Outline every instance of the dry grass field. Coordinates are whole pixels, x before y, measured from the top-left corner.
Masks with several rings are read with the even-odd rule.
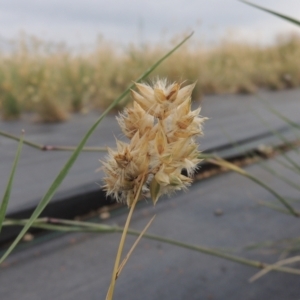
[[[3,119],[7,120],[19,118],[23,112],[33,112],[36,120],[43,122],[57,122],[66,120],[71,112],[85,112],[91,109],[101,109],[109,104],[140,74],[146,69],[159,57],[170,48],[170,44],[148,45],[138,46],[132,45],[121,49],[105,41],[99,42],[98,46],[88,51],[73,53],[60,45],[54,46],[35,38],[24,37],[15,43],[14,50],[8,54],[0,51],[0,112]],[[264,46],[234,42],[227,39],[212,47],[206,47],[200,42],[190,43],[182,47],[170,57],[156,70],[152,76],[167,77],[171,81],[180,81],[184,78],[189,82],[198,81],[193,95],[193,99],[199,99],[203,94],[222,93],[253,93],[260,88],[275,90],[300,86],[300,69],[297,63],[300,55],[300,37],[292,34],[287,37],[280,38],[272,45]],[[119,106],[125,105],[123,101]]]

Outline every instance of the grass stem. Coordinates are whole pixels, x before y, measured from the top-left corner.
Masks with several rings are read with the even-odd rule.
[[[88,222],[57,219],[40,218],[33,223],[32,227],[49,230],[56,230],[64,232],[78,232],[111,233],[116,232],[123,233],[124,228],[116,226],[112,226]],[[184,243],[177,240],[171,239],[156,235],[144,233],[143,237],[152,240],[158,241],[191,250],[205,254],[225,259],[234,262],[255,268],[263,269],[268,267],[270,265],[263,262],[240,257],[223,251],[202,246]],[[273,271],[283,272],[291,274],[300,275],[300,270],[292,268],[279,266],[275,266],[272,270]],[[7,219],[3,222],[3,226],[13,226],[26,224],[28,220],[21,220]],[[128,229],[127,234],[136,236],[140,236],[141,232],[136,230]]]
[[[139,198],[142,187],[144,183],[144,176],[142,179],[138,190],[132,204],[128,215],[126,221],[122,234],[118,249],[118,251],[116,257],[113,271],[110,285],[107,293],[106,300],[112,300],[116,281],[120,263],[120,261],[123,249],[129,226],[133,213],[134,209]]]

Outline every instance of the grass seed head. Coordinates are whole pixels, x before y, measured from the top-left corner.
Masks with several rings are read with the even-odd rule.
[[[130,140],[129,144],[117,141],[117,150],[108,149],[108,158],[103,164],[103,169],[106,175],[104,179],[106,192],[120,202],[126,203],[130,206],[137,195],[140,185],[143,185],[142,190],[143,195],[150,191],[154,205],[162,194],[170,194],[175,191],[188,188],[192,181],[191,177],[200,161],[198,145],[194,138],[202,134],[202,125],[205,119],[199,116],[200,108],[191,112],[191,96],[195,83],[181,88],[181,84],[177,83],[168,84],[167,80],[157,80],[152,86],[136,82],[137,91],[132,90],[133,106],[124,110],[117,119],[122,131]],[[182,170],[186,170],[188,176],[182,175]]]

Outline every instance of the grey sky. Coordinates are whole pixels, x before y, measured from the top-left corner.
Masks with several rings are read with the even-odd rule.
[[[189,30],[195,30],[197,36],[214,42],[229,29],[233,29],[236,36],[249,40],[270,41],[275,34],[286,31],[297,30],[295,26],[234,0],[161,0],[157,1],[131,0],[50,0],[5,0],[0,2],[0,36],[5,39],[16,38],[21,31],[38,36],[50,41],[63,41],[70,45],[91,44],[95,41],[98,33],[106,39],[124,43],[135,42],[160,41],[164,38],[168,39],[175,35],[179,35]],[[256,0],[256,3],[300,19],[300,0]]]

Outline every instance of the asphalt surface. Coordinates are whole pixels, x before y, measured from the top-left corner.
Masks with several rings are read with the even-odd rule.
[[[299,220],[289,215],[277,212],[257,203],[262,200],[275,205],[281,205],[270,193],[247,179],[233,173],[225,173],[209,179],[196,182],[187,193],[179,193],[171,198],[163,198],[154,208],[150,202],[142,205],[136,210],[130,227],[141,231],[152,216],[157,215],[148,232],[188,243],[226,250],[233,254],[270,263],[275,262],[286,254],[273,246],[267,249],[245,250],[245,245],[299,237]],[[118,280],[114,299],[168,299],[172,300],[191,299],[273,299],[300,299],[300,278],[296,276],[280,273],[270,273],[251,285],[247,280],[259,270],[232,262],[155,241],[142,239]],[[36,239],[24,249],[14,252],[0,268],[0,299],[18,300],[63,299],[104,299],[108,287],[120,234],[72,234],[58,235],[54,233]],[[283,142],[270,131],[277,130],[288,139],[296,139],[295,131],[287,129],[287,124],[265,108],[255,96],[228,96],[207,96],[202,103],[202,115],[211,118],[204,126],[205,135],[201,140],[201,149],[224,155],[233,155],[243,149],[251,149],[262,144],[277,144]],[[35,205],[45,192],[71,153],[64,152],[41,152],[24,145],[9,208],[10,213]],[[87,116],[73,116],[68,123],[37,125],[26,120],[0,124],[2,130],[17,134],[24,128],[27,139],[41,144],[76,145],[98,116],[92,113]],[[98,159],[103,157],[103,153],[82,153],[61,187],[56,198],[63,199],[65,195],[96,188],[101,181],[102,174],[93,172],[99,167]],[[272,106],[295,122],[300,123],[299,102],[300,90],[293,90],[273,93],[265,92],[260,93]],[[299,191],[270,174],[259,163],[245,168],[288,199],[293,199],[293,205],[299,209]],[[88,146],[114,146],[114,137],[123,138],[113,116],[108,116],[88,142]],[[0,137],[0,191],[5,187],[17,146],[15,141]],[[276,158],[265,162],[282,176],[291,180],[299,187],[299,175],[283,166]],[[127,208],[111,215],[107,223],[124,225]],[[124,253],[134,243],[135,237],[128,237]],[[289,157],[300,163],[299,153],[290,152]],[[285,157],[279,157],[280,161],[286,162]],[[261,122],[258,113],[267,124]]]
[[[267,109],[255,95],[244,96],[234,95],[225,95],[223,96],[206,96],[202,102],[202,115],[209,118],[204,127],[204,136],[200,140],[202,150],[214,152],[222,156],[234,155],[245,149],[252,149],[262,144],[277,144],[282,142],[279,138],[271,134],[270,130],[283,130],[282,133],[289,139],[295,139],[294,131],[286,130],[287,124]],[[14,185],[7,213],[14,213],[26,208],[35,206],[47,190],[64,164],[70,156],[70,152],[43,152],[24,145],[15,178]],[[98,117],[95,112],[88,115],[74,115],[68,122],[59,124],[35,124],[26,120],[11,122],[0,122],[1,130],[18,135],[24,128],[26,132],[26,138],[32,142],[49,145],[76,146]],[[104,153],[82,152],[58,191],[54,199],[63,199],[66,192],[70,194],[74,190],[77,194],[79,189],[97,189],[101,181],[102,176],[101,172],[95,172],[100,166],[99,159],[103,158]],[[300,123],[299,103],[300,89],[278,92],[261,92],[260,96],[278,110],[294,121]],[[113,115],[109,115],[100,125],[88,142],[86,146],[109,146],[114,147],[116,138],[120,139],[124,138]],[[4,189],[11,169],[17,146],[16,142],[0,136],[0,190]],[[241,142],[240,148],[235,147],[237,142]],[[261,122],[262,117],[266,123]]]
[[[192,244],[222,249],[236,255],[274,264],[284,253],[275,247],[250,251],[243,248],[250,244],[299,237],[299,219],[261,206],[257,202],[264,200],[276,205],[279,204],[272,195],[247,179],[233,173],[227,173],[213,178],[195,183],[187,193],[178,193],[175,197],[162,199],[154,208],[150,202],[137,209],[133,217],[131,228],[141,230],[155,213],[156,218],[147,232]],[[300,276],[271,272],[250,285],[249,280],[258,270],[250,267],[156,241],[142,239],[124,269],[117,282],[114,299],[146,300],[163,299],[177,300],[192,299],[196,300],[209,299],[219,300],[228,299],[232,300],[249,299],[295,300],[300,298]],[[50,300],[104,299],[108,287],[120,234],[69,234],[58,237],[48,237],[25,250],[14,253],[0,269],[0,288],[1,299],[18,300]],[[253,165],[246,170],[274,188],[284,196],[299,200],[293,205],[300,209],[299,193],[271,175],[258,165]],[[294,173],[272,160],[266,163],[288,178],[295,179]],[[106,223],[123,225],[125,221],[125,213],[113,217]],[[129,237],[126,242],[125,253],[129,250],[135,238]],[[299,154],[289,154],[300,163]],[[222,215],[216,216],[216,211],[223,211]]]

